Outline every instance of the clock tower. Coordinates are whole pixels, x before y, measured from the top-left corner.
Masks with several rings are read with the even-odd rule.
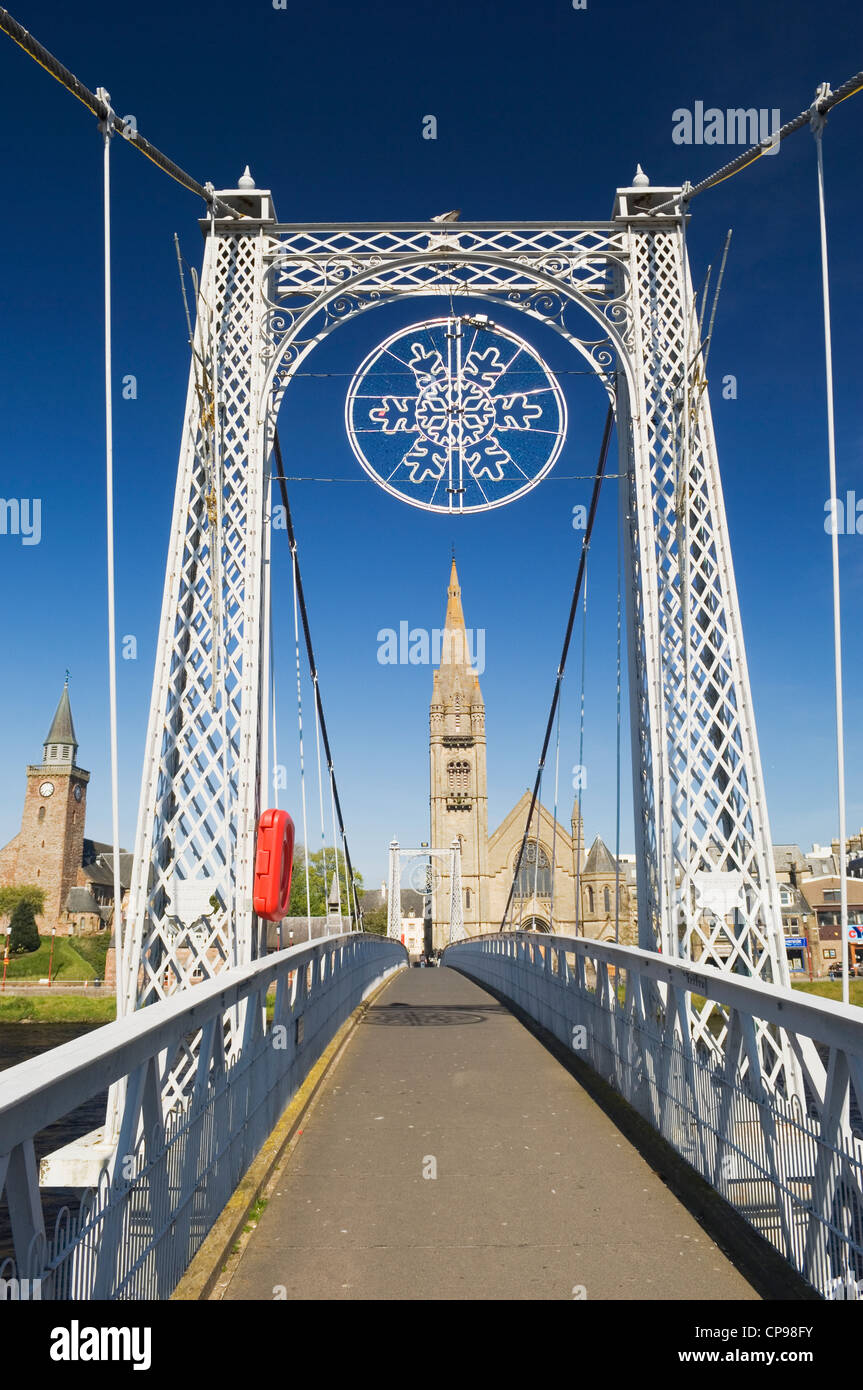
[[[75,885],[82,862],[87,788],[90,774],[76,765],[77,744],[70,706],[68,677],[44,744],[42,762],[27,767],[27,784],[20,833],[0,853],[0,881],[7,884],[32,884],[45,889],[45,908],[38,920],[40,932],[46,933],[56,926],[62,930],[60,921],[69,891]]]

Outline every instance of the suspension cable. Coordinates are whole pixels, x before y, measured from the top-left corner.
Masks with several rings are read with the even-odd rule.
[[[549,925],[549,933],[554,935],[555,883],[556,859],[556,843],[558,824],[558,808],[560,744],[561,703],[559,701],[556,718],[556,735],[555,758],[552,843]]]
[[[303,831],[303,843],[306,890],[308,939],[312,937],[311,924],[309,857],[305,785],[302,713],[301,673],[299,639],[297,595],[297,568],[295,541],[291,549],[293,584],[293,607],[297,685],[300,776]]]
[[[331,819],[333,838],[338,905],[340,926],[343,926],[343,914],[341,879],[342,866],[339,859],[338,846],[338,838],[336,830],[336,820],[334,790],[334,780],[331,770],[329,780],[331,808]],[[348,881],[346,872],[346,889]],[[350,922],[350,910],[348,914]]]
[[[579,833],[576,843],[576,906],[575,935],[578,936],[581,917],[582,893],[581,877],[582,869],[582,855],[584,836],[583,796],[584,784],[584,750],[586,655],[587,589],[588,590],[586,572],[583,590],[582,615],[581,669],[579,712],[579,759],[578,763],[579,793],[578,801]]]
[[[622,537],[623,524],[622,508],[618,508],[617,545],[617,613],[616,650],[616,821],[615,844],[615,943],[619,945],[620,913],[620,834],[621,812],[621,700],[622,608]]]
[[[323,795],[321,755],[320,722],[317,699],[315,699],[315,724],[317,776],[318,780],[321,842],[322,868],[326,914],[329,919],[329,902],[328,865],[326,849],[326,838]],[[317,687],[317,675],[313,679],[313,685]],[[327,934],[329,934],[329,920],[327,925]]]
[[[136,124],[119,118],[102,95],[102,88],[96,95],[92,92],[4,9],[0,8],[0,31],[4,32],[102,122],[110,123],[110,128],[120,134],[154,164],[183,187],[201,197],[220,217],[241,218],[243,214],[217,198],[212,184],[202,185],[147,140],[137,129]]]
[[[203,199],[219,216],[239,219],[244,215],[218,198],[211,183],[202,185],[144,137],[135,126],[119,118],[101,98],[90,90],[4,9],[0,7],[0,31],[4,32],[101,121],[111,120],[113,128],[164,172],[185,188]],[[725,180],[753,163],[778,141],[783,140],[809,122],[812,112],[810,107],[763,141],[748,150],[693,187],[687,183],[680,194],[651,210],[652,215],[668,210]],[[823,115],[835,106],[863,89],[863,70],[850,78],[835,91],[817,100],[817,112]]]
[[[114,922],[115,947],[119,960],[117,999],[118,1016],[122,1016],[125,1010],[125,936],[122,918],[122,890],[120,864],[117,682],[116,643],[113,446],[112,379],[112,326],[110,210],[111,206],[110,153],[113,132],[110,117],[110,104],[105,100],[106,117],[101,126],[103,137],[103,234],[104,256],[104,332],[106,507],[109,706],[113,878]]]
[[[333,761],[320,691],[317,668],[314,655],[290,507],[284,477],[284,468],[279,438],[277,430],[274,435],[274,451],[279,473],[272,475],[279,481],[283,506],[285,510],[287,533],[296,567],[297,596],[318,713],[327,765],[332,785],[332,794],[336,811],[346,865],[347,891],[353,900],[355,917],[358,927],[362,930],[362,916],[346,834],[342,809],[335,777]]]
[[[815,139],[817,156],[818,198],[822,281],[830,501],[832,521],[831,532],[833,601],[835,709],[836,713],[838,810],[839,821],[840,916],[841,920],[843,1003],[849,1004],[849,955],[847,869],[844,732],[838,533],[834,399],[828,251],[826,224],[822,137],[825,120],[820,102],[813,103],[811,124]]]
[[[771,135],[746,151],[694,186],[685,183],[681,192],[671,199],[650,209],[650,216],[675,208],[680,204],[686,203],[699,193],[724,181],[748,166],[764,155],[769,149],[809,123],[814,112],[823,116],[836,105],[863,89],[863,70],[844,82],[835,92],[817,96],[814,103]]]
[[[528,816],[499,930],[504,932],[507,917],[513,898],[528,837],[560,696],[560,691],[565,669],[584,573],[608,452],[614,420],[614,407],[609,406],[604,429],[580,560],[571,602],[568,620],[548,719]]]

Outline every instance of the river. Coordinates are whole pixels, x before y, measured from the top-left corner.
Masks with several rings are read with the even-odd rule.
[[[0,1024],[0,1072],[82,1035],[98,1025],[82,1024]],[[104,1121],[107,1092],[103,1092],[39,1133],[35,1141],[37,1160],[49,1152],[96,1128]],[[64,1189],[42,1189],[42,1201],[47,1235],[51,1238],[57,1216],[66,1204],[75,1212],[81,1195]],[[6,1201],[0,1198],[0,1262],[12,1253],[11,1228]]]

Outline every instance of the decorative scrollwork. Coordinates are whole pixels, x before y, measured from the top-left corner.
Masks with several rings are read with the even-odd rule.
[[[472,297],[511,306],[532,316],[564,337],[597,373],[613,400],[616,354],[631,348],[632,336],[627,245],[621,230],[613,228],[507,228],[464,231],[456,254],[442,260],[438,239],[430,247],[427,232],[394,228],[323,229],[315,232],[284,228],[271,240],[264,283],[266,322],[265,340],[269,347],[270,413],[275,411],[288,381],[317,342],[330,331],[370,308],[406,297],[445,296],[464,302]],[[571,320],[574,311],[608,327],[608,336],[596,341],[585,339]]]

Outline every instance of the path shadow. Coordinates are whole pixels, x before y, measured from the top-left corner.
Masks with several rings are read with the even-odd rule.
[[[404,1003],[394,1002],[389,1004],[376,1006],[366,1012],[362,1019],[362,1025],[417,1027],[427,1026],[443,1027],[485,1023],[488,1016],[509,1013],[501,1004],[480,1008],[455,1005],[409,1005]]]

